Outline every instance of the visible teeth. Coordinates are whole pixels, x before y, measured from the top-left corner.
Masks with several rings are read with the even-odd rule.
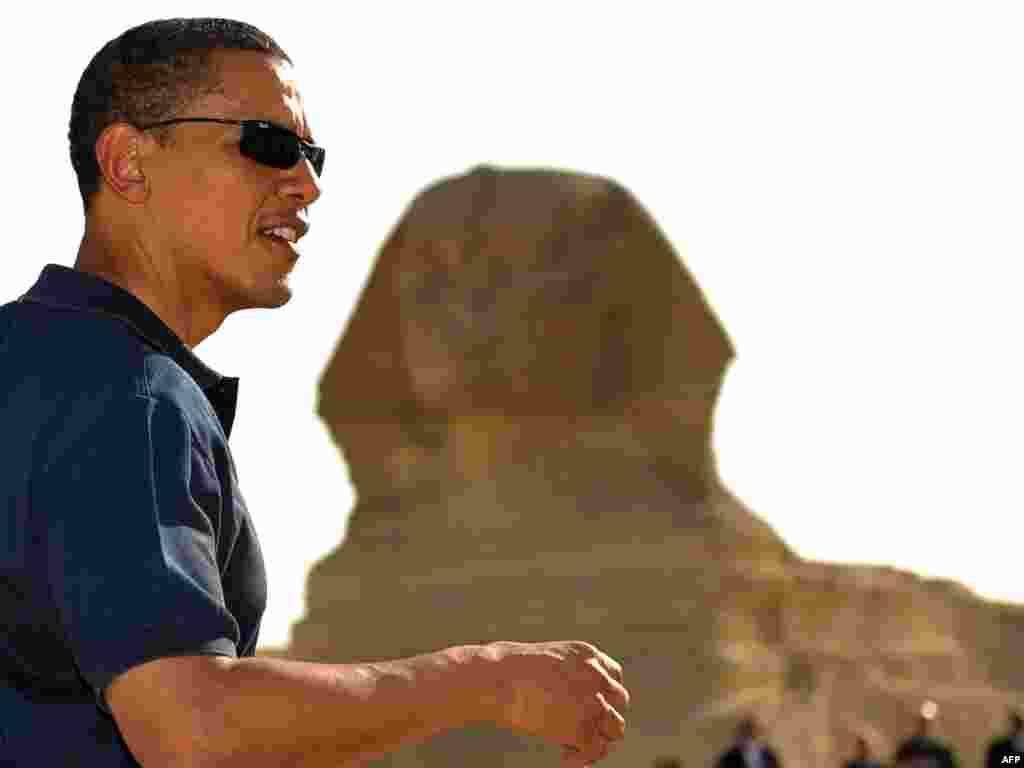
[[[297,241],[297,234],[296,230],[290,227],[278,227],[262,231],[266,234],[274,235],[293,243]]]

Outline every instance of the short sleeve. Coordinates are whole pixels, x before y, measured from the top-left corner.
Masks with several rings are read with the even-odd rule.
[[[185,415],[175,404],[137,395],[75,410],[75,423],[67,426],[46,462],[40,485],[45,502],[37,512],[47,517],[48,575],[60,620],[80,674],[93,689],[102,708],[108,712],[102,692],[116,676],[134,666],[162,657],[192,655],[236,655],[240,627],[226,607],[217,559],[218,518],[216,477],[195,443]]]

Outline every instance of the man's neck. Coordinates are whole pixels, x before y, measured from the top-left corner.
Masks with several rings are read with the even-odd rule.
[[[151,259],[127,258],[120,254],[121,249],[98,233],[87,231],[80,245],[74,268],[101,278],[132,294],[152,311],[191,349],[214,332],[222,323],[225,316],[207,307],[200,307],[173,275],[160,275],[156,269],[146,269],[145,264],[153,264]]]

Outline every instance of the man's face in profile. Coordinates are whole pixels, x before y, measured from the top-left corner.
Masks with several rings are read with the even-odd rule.
[[[185,123],[172,126],[172,143],[148,159],[147,172],[153,174],[152,196],[146,204],[145,236],[158,238],[155,248],[171,257],[178,272],[198,295],[222,305],[226,312],[253,307],[277,307],[291,298],[288,276],[299,256],[294,244],[262,234],[269,221],[290,216],[305,217],[304,209],[321,194],[314,171],[304,157],[295,168],[283,170],[264,165],[240,153],[241,126],[206,123]],[[215,94],[204,96],[175,117],[209,117],[233,120],[263,119],[290,130],[309,141],[313,139],[290,64],[256,51],[215,51],[211,53],[212,74],[222,85]]]

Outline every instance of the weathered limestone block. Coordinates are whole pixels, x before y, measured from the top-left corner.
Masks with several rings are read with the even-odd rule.
[[[943,734],[958,740],[962,757],[973,760],[1004,707],[1024,692],[1019,653],[1024,636],[1024,610],[981,603],[967,592],[887,569],[809,563],[796,558],[778,535],[721,485],[711,447],[715,403],[734,348],[691,275],[646,211],[619,184],[582,174],[480,168],[428,188],[415,200],[383,246],[371,278],[320,384],[320,412],[344,455],[358,497],[344,543],[310,573],[306,616],[294,629],[291,656],[344,662],[405,656],[467,642],[577,638],[592,641],[622,661],[634,696],[628,739],[606,763],[610,768],[651,764],[656,755],[680,754],[687,764],[707,764],[728,738],[737,713],[756,712],[791,767],[837,764],[862,732],[885,754],[893,748],[925,696],[940,702]],[[395,766],[556,766],[558,750],[488,728],[472,728],[396,754],[380,764]]]

